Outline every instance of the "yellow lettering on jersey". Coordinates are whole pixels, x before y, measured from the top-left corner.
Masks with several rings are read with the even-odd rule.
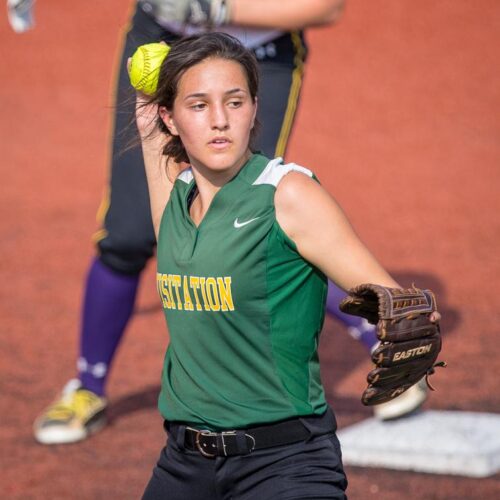
[[[164,278],[165,278],[168,284],[168,292],[170,299],[170,308],[172,309],[176,309],[175,301],[174,300],[172,286],[171,275],[168,275],[164,274]]]
[[[195,276],[190,276],[190,286],[193,291],[195,299],[196,305],[196,310],[201,312],[202,308],[198,294],[198,291],[197,291],[200,287],[200,278]]]
[[[164,296],[166,300],[167,306],[165,306],[169,309],[174,308],[175,310],[175,305],[173,299],[173,297],[171,293],[171,289],[169,285],[168,275],[164,274],[162,276],[161,288],[162,286],[162,293]]]
[[[161,290],[161,294],[163,301],[163,307],[165,307],[169,310],[172,306],[172,302],[170,298],[170,294],[168,292],[168,278],[166,274],[162,274],[161,277],[161,281],[160,286]]]
[[[164,274],[156,272],[156,284],[158,293],[164,309],[174,309],[189,311],[234,311],[234,306],[232,294],[232,277],[203,277],[183,275]],[[402,353],[402,357],[416,354],[417,349]],[[421,354],[422,348],[419,348],[417,354]],[[201,290],[201,298],[198,291]]]
[[[156,275],[156,284],[158,293],[161,300],[164,308],[168,307],[167,306],[166,298],[164,296],[162,292],[161,285],[162,274],[157,272]]]
[[[184,309],[187,311],[193,311],[194,309],[193,303],[189,292],[188,279],[188,278],[185,274],[183,277],[183,285],[184,305]]]
[[[222,278],[217,276],[217,280],[218,290],[219,294],[221,303],[221,311],[234,311],[234,306],[232,298],[231,287],[231,281],[232,283],[231,277],[226,277]]]
[[[200,287],[202,294],[204,305],[204,310],[206,311],[210,311],[210,307],[208,302],[206,290],[205,285],[206,280],[204,277],[200,277]]]
[[[163,308],[169,309],[176,306],[173,303],[172,297],[168,289],[168,277],[166,274],[158,273],[156,275],[157,287],[158,293],[162,302]]]
[[[217,284],[215,278],[210,277],[206,279],[206,292],[208,299],[209,304],[212,311],[220,311],[220,302],[218,293]]]
[[[177,299],[177,308],[180,310],[184,309],[183,308],[180,294],[179,289],[181,286],[181,276],[179,275],[172,275],[168,274],[169,281],[169,285],[171,285],[174,287],[176,299]]]

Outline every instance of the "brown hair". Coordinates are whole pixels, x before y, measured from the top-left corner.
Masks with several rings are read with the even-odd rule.
[[[160,106],[164,106],[169,111],[173,109],[174,102],[177,95],[179,81],[187,70],[193,66],[209,58],[217,58],[235,61],[243,67],[252,101],[255,102],[258,93],[259,81],[258,65],[253,53],[246,49],[239,40],[225,33],[213,32],[183,38],[171,45],[171,49],[160,70],[158,87],[156,93],[152,95],[149,103],[156,103]],[[158,117],[158,127],[164,133],[171,137],[164,149],[163,154],[173,159],[177,162],[189,162],[185,148],[179,136],[173,136],[160,118]],[[257,121],[250,134],[250,146],[258,129]]]

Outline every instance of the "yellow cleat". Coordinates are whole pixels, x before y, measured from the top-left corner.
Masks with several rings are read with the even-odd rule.
[[[54,444],[74,443],[85,439],[92,434],[103,428],[107,424],[106,412],[107,400],[88,390],[82,388],[79,380],[73,379],[66,384],[59,399],[53,402],[36,420],[33,427],[35,439],[40,443],[49,445]]]

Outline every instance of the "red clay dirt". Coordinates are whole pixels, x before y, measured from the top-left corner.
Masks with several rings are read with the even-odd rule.
[[[500,294],[482,294],[487,285],[496,285],[500,277],[500,192],[500,68],[498,61],[500,6],[496,0],[442,0],[360,2],[350,1],[340,26],[309,32],[310,54],[300,110],[287,159],[312,168],[345,209],[364,241],[400,281],[438,290],[445,340],[443,356],[450,365],[433,379],[438,390],[425,405],[433,409],[500,412],[498,326],[500,322]],[[31,422],[74,372],[82,282],[93,248],[89,237],[96,228],[94,215],[105,187],[111,80],[120,32],[126,24],[128,3],[119,0],[72,2],[46,0],[37,4],[37,28],[21,36],[11,32],[4,15],[0,20],[2,196],[0,200],[1,232],[0,344],[1,352],[0,498],[17,499],[138,499],[164,441],[156,400],[163,352],[168,339],[154,284],[154,262],[144,276],[137,312],[114,366],[109,390],[111,426],[80,445],[45,447],[33,442]],[[500,476],[478,479],[348,467],[350,499],[491,499],[500,497]],[[348,336],[341,325],[328,318],[322,338],[323,381],[341,427],[371,415],[358,401],[370,363],[362,347]]]

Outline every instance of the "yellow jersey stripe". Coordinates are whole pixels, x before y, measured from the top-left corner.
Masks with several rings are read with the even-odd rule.
[[[284,119],[275,151],[275,157],[283,157],[285,153],[289,137],[296,112],[300,90],[302,85],[304,66],[305,47],[303,46],[302,41],[298,32],[294,31],[291,36],[295,51],[294,60],[294,65],[295,67],[292,74],[292,81],[286,110]]]

